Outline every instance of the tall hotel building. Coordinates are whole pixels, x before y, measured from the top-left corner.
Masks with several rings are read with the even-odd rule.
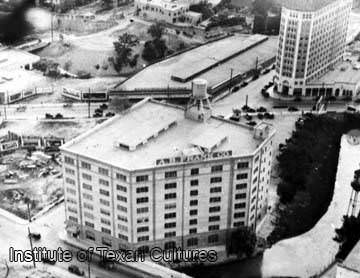
[[[211,110],[204,107],[201,92],[207,83],[197,79],[194,83],[194,101],[185,108],[146,99],[135,105],[122,115],[113,117],[89,131],[62,146],[63,172],[65,193],[66,227],[68,233],[82,240],[114,248],[147,250],[152,247],[173,248],[173,247],[192,248],[224,244],[228,233],[233,228],[244,226],[255,227],[267,212],[267,195],[271,172],[274,129],[269,124],[262,122],[255,127],[251,127],[211,115]]]
[[[352,0],[285,0],[283,3],[276,64],[276,74],[274,78],[275,84],[275,91],[283,95],[306,96],[317,96],[312,89],[317,91],[322,90],[324,96],[326,91],[326,95],[335,95],[331,86],[324,87],[316,81],[334,67],[338,62],[342,61],[345,49],[349,19],[352,4]],[[318,85],[311,85],[316,82]]]

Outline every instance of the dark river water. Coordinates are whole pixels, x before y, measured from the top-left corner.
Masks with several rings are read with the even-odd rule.
[[[182,269],[181,271],[195,278],[228,278],[241,277],[261,278],[261,271],[262,255],[254,258],[243,260],[222,265],[216,266],[206,266],[189,269]]]

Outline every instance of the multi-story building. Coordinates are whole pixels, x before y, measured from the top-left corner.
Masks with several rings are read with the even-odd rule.
[[[317,80],[329,71],[333,69],[336,64],[342,61],[345,49],[347,32],[349,17],[352,5],[352,0],[290,0],[284,2],[282,11],[276,65],[276,74],[274,78],[275,84],[275,91],[283,95],[306,96],[312,95],[312,89],[305,91],[309,86],[319,91],[322,85],[310,86],[313,82]],[[328,89],[327,93],[329,96],[330,92]]]
[[[184,1],[155,0],[135,0],[135,8],[137,13],[143,18],[158,21],[163,21],[171,24],[182,23],[187,23],[193,25],[200,23],[202,15],[199,13],[189,11],[190,2]]]
[[[181,247],[185,249],[224,244],[231,229],[243,226],[249,226],[255,229],[257,224],[267,213],[267,195],[271,171],[274,129],[269,124],[262,122],[254,128],[211,115],[210,111],[197,103],[184,108],[146,99],[130,108],[125,114],[110,119],[62,146],[63,170],[67,231],[78,239],[115,248],[147,249],[156,246],[164,248]]]

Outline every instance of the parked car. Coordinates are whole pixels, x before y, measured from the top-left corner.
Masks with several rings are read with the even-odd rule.
[[[113,112],[108,112],[104,115],[107,117],[111,117],[115,116],[115,113]]]
[[[101,108],[96,108],[94,112],[97,113],[101,113],[102,115],[103,111]]]
[[[73,105],[73,103],[69,102],[68,103],[64,103],[63,106],[65,108],[71,108]]]
[[[274,119],[275,118],[274,114],[266,112],[264,115],[264,118],[267,119]]]
[[[267,109],[265,107],[261,106],[255,110],[257,111],[255,112],[259,112],[262,113],[267,112]]]
[[[251,121],[247,122],[247,125],[254,126],[257,124],[255,121]]]
[[[232,92],[237,92],[240,88],[240,86],[234,86],[231,91]]]
[[[24,112],[26,110],[26,106],[20,106],[16,108],[16,111],[19,112]]]
[[[299,111],[299,109],[293,106],[290,106],[288,109],[289,112],[294,112]]]
[[[252,116],[247,114],[246,113],[245,118],[247,121],[251,121],[252,120]]]
[[[46,113],[45,116],[46,119],[53,119],[54,118],[52,114]]]
[[[68,271],[71,273],[75,274],[79,276],[84,276],[84,271],[79,268],[79,267],[75,265],[71,265],[68,267]]]
[[[108,107],[108,105],[104,103],[100,105],[100,109],[102,110],[106,110]]]
[[[43,259],[41,259],[43,263],[54,265],[56,262],[56,260],[54,260],[45,256],[43,257],[41,258]]]
[[[258,119],[262,120],[264,118],[264,114],[260,113],[257,114]]]
[[[29,237],[35,240],[40,240],[41,238],[41,234],[40,233],[32,232],[29,234],[28,235]]]
[[[63,115],[61,113],[57,113],[54,118],[57,119],[63,119]]]
[[[104,115],[101,113],[97,113],[97,112],[93,114],[93,117],[96,118],[102,117]]]

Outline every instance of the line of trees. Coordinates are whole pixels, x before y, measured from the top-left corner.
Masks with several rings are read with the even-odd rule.
[[[280,146],[280,153],[277,158],[279,165],[279,174],[281,181],[278,187],[277,192],[280,198],[280,203],[277,207],[279,216],[276,221],[276,226],[274,230],[268,238],[269,243],[273,243],[279,240],[299,235],[309,230],[313,227],[326,211],[332,199],[337,169],[341,138],[343,134],[354,128],[360,128],[360,116],[356,114],[350,114],[346,113],[334,116],[327,115],[315,116],[309,116],[304,119],[297,122],[296,129],[292,134],[291,138],[286,140],[286,144]]]

